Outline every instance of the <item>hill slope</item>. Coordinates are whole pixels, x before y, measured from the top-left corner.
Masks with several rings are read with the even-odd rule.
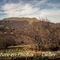
[[[25,45],[32,45],[33,50],[34,49],[41,50],[48,50],[52,51],[56,50],[60,50],[60,23],[55,23],[57,24],[45,21],[39,21],[38,19],[32,18],[19,18],[15,17],[17,18],[7,18],[0,21],[0,49],[3,49],[8,47],[9,46],[20,45],[24,44]]]

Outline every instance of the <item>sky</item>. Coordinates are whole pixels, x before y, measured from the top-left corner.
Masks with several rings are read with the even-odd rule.
[[[58,22],[59,24],[60,20],[60,0],[0,0],[0,19],[2,19],[10,17],[33,17],[31,18],[35,17],[39,19],[40,18],[47,18],[49,21],[54,22]]]

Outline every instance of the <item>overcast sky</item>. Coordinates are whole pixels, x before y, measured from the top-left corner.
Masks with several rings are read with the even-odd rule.
[[[47,18],[46,17],[52,22],[60,22],[60,0],[0,0],[0,19],[11,17],[32,17],[41,18],[39,17],[43,18]]]

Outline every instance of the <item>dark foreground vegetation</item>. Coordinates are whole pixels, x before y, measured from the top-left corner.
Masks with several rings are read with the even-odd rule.
[[[8,58],[0,57],[0,60],[60,60],[60,58],[56,58],[55,56],[55,58],[51,57],[52,58],[46,57],[42,57],[36,56],[38,57],[16,57]]]
[[[11,60],[60,60],[60,58],[53,58],[45,57],[41,57],[37,56],[39,57],[26,57],[28,58],[24,57],[19,58],[21,57],[14,58],[16,59],[12,58]]]

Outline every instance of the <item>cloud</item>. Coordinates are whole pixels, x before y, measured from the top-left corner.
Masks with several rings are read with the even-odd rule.
[[[47,5],[53,7],[53,8],[57,8],[60,7],[60,3],[47,3]]]
[[[41,9],[40,9],[41,6],[40,5],[46,2],[47,0],[33,0],[33,1],[31,0],[34,3],[36,4],[34,5],[30,3],[30,4],[29,3],[23,4],[22,3],[15,4],[15,3],[7,3],[3,5],[2,8],[4,11],[5,14],[6,14],[6,17],[12,17],[13,16],[13,17],[16,17],[17,16],[17,17],[36,17],[39,18],[41,16],[46,13],[43,13],[41,14]],[[39,7],[36,7],[36,6],[39,6]],[[22,1],[22,0],[21,0]],[[27,1],[27,0],[26,1]],[[28,0],[29,1],[29,0]],[[24,2],[24,1],[23,1]],[[35,2],[36,2],[36,3]]]
[[[41,18],[46,18],[47,17],[51,22],[60,22],[60,20],[59,19],[60,19],[59,15],[60,16],[60,9],[40,9],[41,5],[39,4],[46,3],[47,0],[41,0],[40,2],[36,3],[36,5],[32,5],[32,4],[26,3],[26,4],[22,4],[22,3],[15,4],[15,3],[7,3],[3,5],[1,8],[2,8],[3,11],[1,14],[4,14],[4,16],[2,15],[3,17],[2,18],[4,18],[5,17],[6,18],[6,17],[36,17],[37,18],[41,17]],[[39,7],[34,7],[39,5]],[[40,3],[38,4],[38,3]],[[58,18],[59,18],[59,19]],[[57,19],[58,19],[58,20]]]
[[[49,10],[43,9],[41,12],[42,17],[45,18],[43,17],[47,18],[46,17],[52,22],[60,22],[60,9],[55,9],[57,10],[53,9],[47,9]]]
[[[22,4],[24,5],[20,4],[6,4],[2,6],[2,8],[4,11],[5,14],[6,12],[7,17],[10,17],[14,16],[12,17],[19,16],[31,16],[35,14],[38,10],[37,8],[33,8],[33,6],[29,4]]]

